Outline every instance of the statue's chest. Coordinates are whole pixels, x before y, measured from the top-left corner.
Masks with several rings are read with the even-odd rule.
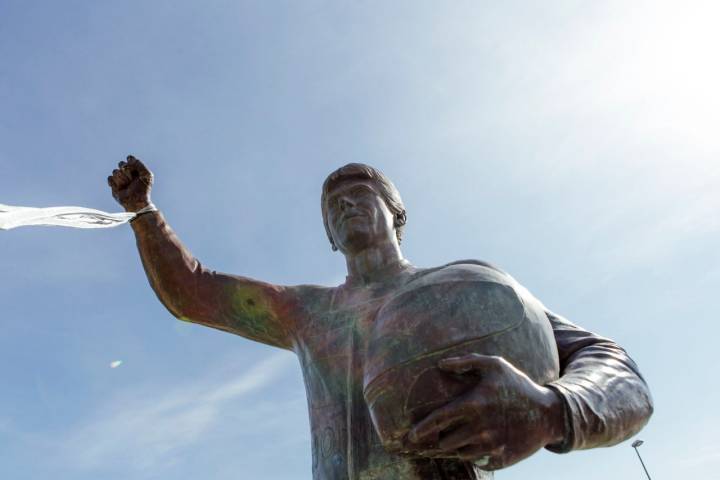
[[[395,294],[393,290],[381,295],[364,292],[358,295],[333,300],[316,307],[299,333],[296,344],[296,350],[302,367],[307,395],[312,439],[313,480],[409,480],[472,479],[481,478],[468,471],[464,465],[451,462],[444,466],[433,460],[411,460],[388,453],[383,447],[372,423],[363,394],[363,375],[367,343],[373,328],[377,312]]]
[[[298,340],[297,351],[303,369],[308,397],[311,407],[315,405],[320,406],[339,402],[347,404],[353,401],[353,396],[362,391],[363,361],[366,343],[375,315],[384,302],[386,297],[378,297],[359,302],[336,303],[328,305],[328,309],[321,309],[309,319]]]
[[[307,395],[313,446],[313,478],[331,480],[364,478],[359,472],[369,462],[374,463],[377,456],[387,457],[374,431],[362,394],[363,361],[366,341],[376,313],[383,303],[384,298],[373,298],[358,302],[337,302],[310,318],[297,342],[297,352],[302,367]]]

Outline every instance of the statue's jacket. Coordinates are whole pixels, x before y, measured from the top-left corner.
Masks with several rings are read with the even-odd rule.
[[[449,460],[411,459],[386,452],[373,426],[363,394],[363,371],[367,342],[378,311],[399,288],[417,277],[435,269],[414,269],[402,275],[393,276],[377,283],[354,285],[350,279],[340,288],[302,287],[302,303],[306,310],[303,324],[296,330],[293,347],[301,363],[307,395],[312,437],[312,458],[313,478],[318,480],[353,479],[365,480],[394,479],[450,480],[490,478],[490,474],[484,472],[470,463]]]
[[[447,459],[412,459],[385,452],[375,431],[363,395],[363,359],[370,328],[378,310],[397,289],[417,276],[436,269],[407,268],[399,272],[381,275],[382,281],[355,285],[350,278],[341,287],[301,286],[284,287],[205,269],[186,249],[165,222],[162,214],[157,213],[133,224],[146,273],[159,299],[178,318],[234,333],[247,338],[295,352],[301,364],[306,388],[312,439],[312,468],[314,480],[479,480],[493,477],[471,463]],[[546,446],[550,450],[561,453],[573,450],[612,445],[630,437],[644,426],[652,412],[652,402],[648,388],[636,365],[623,349],[612,341],[582,329],[550,311],[545,310],[556,340],[560,362],[560,379],[549,384],[564,400],[566,408],[565,438],[560,444]],[[487,265],[473,260],[463,262]]]

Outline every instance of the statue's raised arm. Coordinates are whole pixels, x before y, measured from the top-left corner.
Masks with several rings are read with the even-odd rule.
[[[182,243],[159,211],[152,211],[138,216],[132,223],[144,269],[151,285],[160,300],[173,315],[180,319],[235,333],[266,344],[288,349],[292,348],[293,313],[295,303],[292,288],[277,286],[247,278],[219,273],[205,268]],[[153,174],[141,161],[129,155],[126,161],[121,162],[107,179],[114,197],[128,212],[137,212],[151,204],[150,193],[153,182]]]

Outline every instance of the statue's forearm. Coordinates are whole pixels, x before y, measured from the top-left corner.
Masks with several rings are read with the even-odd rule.
[[[647,422],[653,411],[653,405],[649,390],[635,363],[621,347],[614,342],[577,327],[563,318],[548,312],[554,331],[560,355],[561,365],[561,378],[551,385],[563,398],[566,404],[568,424],[565,441],[548,448],[558,452],[612,445],[628,438],[639,431]]]

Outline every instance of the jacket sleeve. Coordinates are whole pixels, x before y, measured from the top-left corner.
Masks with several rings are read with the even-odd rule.
[[[560,453],[581,449],[614,445],[636,434],[648,421],[653,411],[652,399],[647,385],[634,362],[623,349],[613,341],[582,329],[550,311],[546,311],[554,332],[560,358],[560,379],[548,385],[562,397],[566,408],[566,434],[563,443],[547,446],[549,450]]]

